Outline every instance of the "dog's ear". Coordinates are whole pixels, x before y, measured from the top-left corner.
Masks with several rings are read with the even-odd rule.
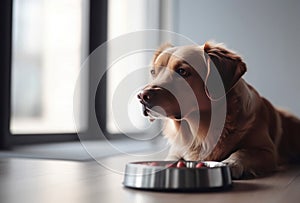
[[[165,43],[161,45],[155,52],[152,60],[152,65],[154,63],[157,58],[162,52],[168,48],[174,47],[173,46],[173,45],[169,43]]]
[[[227,49],[223,46],[219,44],[215,44],[211,42],[206,42],[204,46],[204,50],[206,59],[206,61],[210,63],[211,64],[207,64],[211,66],[213,65],[215,66],[218,72],[221,77],[225,90],[225,93],[231,89],[239,80],[247,70],[246,65],[242,60],[240,56],[239,56],[235,53]],[[208,75],[208,81],[209,79],[210,75],[209,77]]]

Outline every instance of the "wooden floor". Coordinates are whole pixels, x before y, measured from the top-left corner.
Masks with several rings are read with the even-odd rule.
[[[187,202],[191,203],[195,202],[199,203],[215,202],[229,203],[240,202],[287,203],[300,202],[300,166],[292,166],[288,169],[265,178],[239,181],[235,181],[232,190],[220,192],[190,193],[171,193],[143,191],[130,189],[123,187],[122,183],[123,177],[113,165],[113,163],[122,163],[128,161],[123,158],[118,156],[105,159],[103,162],[105,167],[94,161],[88,162],[78,162],[36,159],[28,159],[6,158],[0,160],[0,203],[20,202],[41,203],[55,202],[74,203],[84,203],[95,202],[99,203],[138,202],[148,203],[153,202],[157,203],[162,202],[183,203]]]

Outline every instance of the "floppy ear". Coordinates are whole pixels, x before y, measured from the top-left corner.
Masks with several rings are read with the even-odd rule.
[[[164,43],[166,44],[162,44],[155,52],[152,60],[152,65],[154,63],[157,58],[162,52],[168,48],[172,47],[174,46],[169,43]]]
[[[204,46],[206,61],[210,63],[206,65],[210,66],[214,65],[218,72],[221,77],[225,89],[225,93],[226,93],[236,84],[246,71],[247,70],[246,65],[242,60],[240,56],[239,56],[233,52],[227,49],[223,46],[219,44],[214,44],[210,42],[206,42]],[[209,81],[211,76],[207,74],[207,82],[209,83],[214,81]],[[209,71],[208,74],[210,74]]]

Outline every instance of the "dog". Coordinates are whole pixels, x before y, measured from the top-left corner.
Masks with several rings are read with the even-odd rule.
[[[163,133],[171,145],[167,159],[182,159],[194,161],[219,161],[229,165],[233,179],[264,176],[276,171],[280,165],[300,161],[300,120],[291,114],[275,107],[242,78],[247,70],[246,64],[238,54],[222,45],[207,41],[204,45],[195,45],[174,47],[170,44],[164,44],[154,53],[150,71],[152,81],[139,92],[137,96],[143,107],[143,113],[151,119],[164,118],[164,128]],[[212,114],[217,115],[224,115],[224,121],[220,128],[210,129],[213,123]],[[212,138],[208,139],[208,132],[212,132]]]

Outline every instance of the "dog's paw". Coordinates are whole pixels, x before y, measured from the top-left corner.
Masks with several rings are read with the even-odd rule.
[[[243,165],[236,161],[231,159],[227,159],[221,162],[223,162],[224,163],[229,166],[229,167],[231,171],[231,175],[233,179],[239,179],[243,176],[244,170],[244,169]]]

